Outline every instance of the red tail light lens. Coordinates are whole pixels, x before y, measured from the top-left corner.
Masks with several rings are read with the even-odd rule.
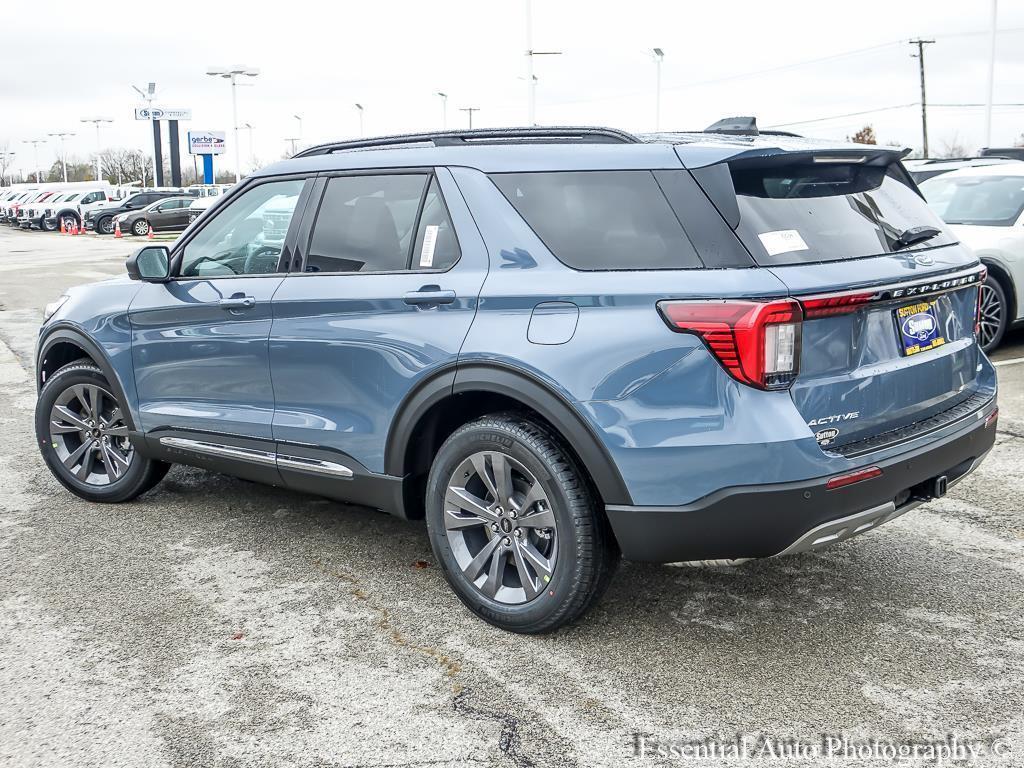
[[[844,295],[806,298],[801,301],[805,318],[810,319],[851,313],[856,311],[864,304],[871,301],[874,296],[874,293],[861,293],[859,294],[848,294]]]
[[[763,389],[772,390],[788,388],[796,377],[799,363],[802,316],[800,306],[796,301],[787,299],[767,302],[741,300],[731,301],[661,301],[657,306],[664,319],[673,330],[698,335],[727,371],[740,382]]]

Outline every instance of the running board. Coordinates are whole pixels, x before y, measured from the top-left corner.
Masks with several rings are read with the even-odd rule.
[[[218,457],[240,460],[263,465],[276,466],[281,469],[292,469],[348,479],[353,478],[353,471],[348,467],[340,463],[240,447],[215,443],[208,441],[166,436],[159,439],[160,444],[172,448]]]

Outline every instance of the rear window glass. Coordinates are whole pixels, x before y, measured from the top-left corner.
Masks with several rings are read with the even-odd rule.
[[[920,188],[934,211],[948,224],[959,224],[997,226],[1012,226],[1024,210],[1024,176],[986,176],[937,177],[922,184]]]
[[[760,265],[781,265],[835,261],[879,255],[902,250],[943,245],[955,242],[944,230],[941,222],[919,195],[898,177],[899,171],[891,167],[857,165],[848,163],[752,164],[733,163],[730,168],[740,213],[739,236]],[[898,245],[899,236],[913,227],[934,225],[941,230],[939,235],[902,249]]]
[[[491,179],[554,255],[566,265],[578,270],[646,270],[692,268],[702,265],[651,171],[596,171],[592,172],[556,172],[493,174]]]

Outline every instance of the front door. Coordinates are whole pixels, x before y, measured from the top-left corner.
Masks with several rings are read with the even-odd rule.
[[[270,439],[274,399],[270,376],[268,342],[272,319],[272,299],[284,279],[278,265],[286,246],[285,235],[305,182],[302,178],[255,183],[172,252],[173,279],[166,283],[144,283],[129,309],[132,332],[132,350],[142,429],[150,434],[166,429]]]
[[[396,412],[407,395],[428,376],[454,363],[475,314],[478,295],[487,270],[486,250],[451,176],[445,168],[329,177],[317,183],[324,188],[319,201],[312,199],[308,210],[317,212],[308,240],[301,237],[297,246],[303,257],[299,270],[289,274],[275,296],[270,355],[276,407],[273,432],[280,452],[342,465],[356,474],[384,472],[385,444]],[[295,487],[311,487],[301,469],[290,474],[281,466],[285,480]]]

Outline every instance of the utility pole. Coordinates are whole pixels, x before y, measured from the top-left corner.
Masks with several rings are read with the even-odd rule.
[[[528,93],[528,126],[536,125],[535,115],[536,111],[536,89],[537,79],[534,75],[534,64],[533,60],[535,56],[561,55],[562,51],[533,51],[532,34],[532,5],[531,0],[525,0],[526,42],[526,50],[527,68],[526,77]]]
[[[926,160],[929,156],[927,122],[927,109],[925,79],[924,46],[936,42],[933,40],[925,40],[919,39],[909,41],[909,44],[917,46],[918,52],[910,55],[919,59],[920,82],[921,92],[922,139],[923,141],[922,148],[922,155]]]
[[[991,8],[990,43],[988,69],[986,109],[985,132],[985,147],[991,146],[992,115],[994,80],[995,55],[997,27],[997,0],[991,0]]]
[[[473,126],[473,113],[479,110],[481,108],[471,107],[466,108],[460,108],[460,111],[468,112],[468,126],[471,130]]]

